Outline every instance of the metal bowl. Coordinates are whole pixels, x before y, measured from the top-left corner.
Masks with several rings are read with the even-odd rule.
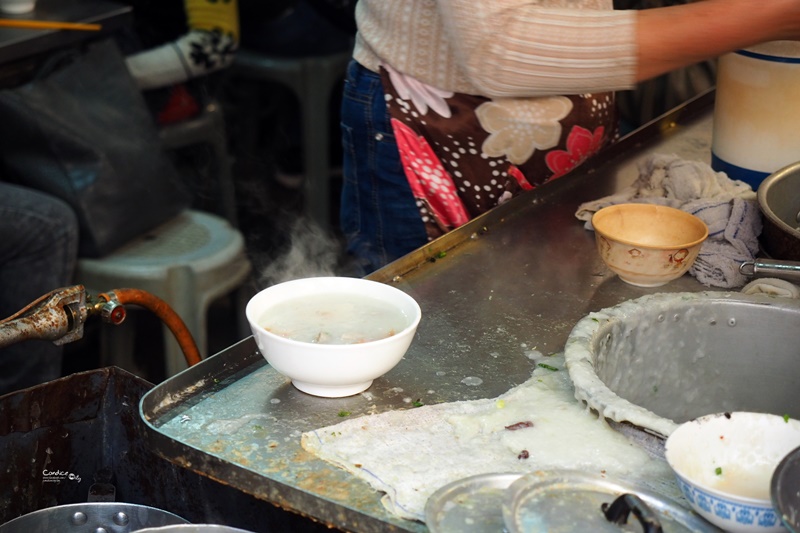
[[[137,533],[253,533],[248,530],[245,530],[224,525],[208,524],[179,524],[141,529],[137,530]]]
[[[622,423],[627,422],[658,436],[667,437],[679,424],[707,414],[731,411],[748,411],[772,413],[800,418],[798,348],[797,343],[800,324],[800,300],[738,293],[705,291],[697,293],[662,293],[645,296],[589,315],[575,325],[565,345],[566,365],[576,391],[576,397],[610,420]]]
[[[773,258],[794,261],[800,261],[800,161],[777,171],[766,178],[760,185],[757,192],[757,200],[764,219],[764,223],[760,241],[761,246],[766,253]]]

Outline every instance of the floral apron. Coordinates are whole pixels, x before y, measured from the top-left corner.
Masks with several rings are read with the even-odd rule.
[[[581,164],[615,139],[618,133],[613,93],[498,99],[441,91],[384,66],[381,76],[393,128],[405,173],[417,203],[429,239],[433,239],[465,223],[525,190],[529,190],[562,176]]]

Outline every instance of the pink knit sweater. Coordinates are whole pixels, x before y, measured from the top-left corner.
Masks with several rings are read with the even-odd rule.
[[[636,64],[635,17],[634,11],[614,11],[611,0],[359,0],[355,14],[359,27],[354,54],[356,61],[376,72],[381,64],[388,64],[396,70],[443,90],[494,97],[520,97],[559,94],[576,94],[633,88]]]

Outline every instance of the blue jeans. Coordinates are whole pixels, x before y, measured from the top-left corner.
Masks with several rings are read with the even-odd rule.
[[[343,145],[343,185],[340,215],[340,226],[346,240],[347,252],[355,261],[355,266],[365,275],[425,244],[427,237],[420,213],[404,173],[384,97],[380,76],[351,60],[344,85],[341,121]]]
[[[64,202],[41,192],[0,182],[0,319],[7,318],[50,291],[72,284],[73,271],[77,260],[78,224],[73,210]],[[0,349],[0,395],[61,377],[62,347],[45,340],[28,340]]]

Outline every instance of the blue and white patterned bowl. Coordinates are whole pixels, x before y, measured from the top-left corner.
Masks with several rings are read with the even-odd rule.
[[[707,520],[722,528],[731,531],[759,531],[768,532],[784,530],[779,516],[770,503],[755,499],[746,502],[742,499],[719,496],[699,488],[677,474],[678,484],[684,496],[696,511]]]
[[[756,532],[766,533],[786,531],[778,512],[773,508],[770,497],[770,480],[775,469],[782,458],[800,445],[800,421],[787,417],[761,413],[733,412],[705,416],[681,425],[670,435],[665,444],[665,453],[667,461],[674,471],[681,491],[694,510],[710,522],[727,531],[747,533]]]

